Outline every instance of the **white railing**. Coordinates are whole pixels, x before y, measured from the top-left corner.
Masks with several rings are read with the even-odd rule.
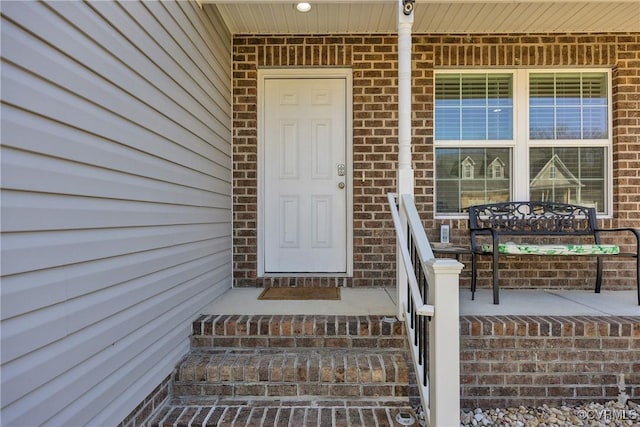
[[[401,265],[396,266],[405,270],[406,283],[398,283],[399,316],[405,323],[426,422],[431,427],[460,426],[459,313],[458,286],[462,264],[452,259],[435,259],[411,194],[404,194],[399,201],[394,193],[389,193],[388,197],[397,239]]]

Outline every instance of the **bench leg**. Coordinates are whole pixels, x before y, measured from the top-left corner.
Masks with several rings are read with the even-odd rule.
[[[602,279],[603,261],[602,257],[597,256],[597,267],[596,282],[595,293],[600,293],[601,291]]]
[[[476,266],[477,261],[476,258],[476,254],[472,252],[471,259],[472,268],[471,277],[471,284],[472,302],[475,298],[475,293],[477,284],[476,279],[476,273],[477,275]]]
[[[640,254],[636,254],[636,279],[637,289],[638,305],[640,305]]]
[[[498,260],[498,256],[497,249],[494,249],[493,258],[493,284],[492,282],[493,290],[493,303],[498,306],[499,303],[499,279]],[[496,244],[493,248],[497,248]]]

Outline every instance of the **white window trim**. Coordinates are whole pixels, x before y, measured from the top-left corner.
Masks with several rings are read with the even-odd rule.
[[[440,74],[476,74],[499,73],[513,73],[513,140],[502,140],[480,141],[476,140],[454,141],[448,140],[439,142],[435,138],[435,115],[434,119],[434,170],[435,168],[435,149],[440,148],[466,148],[471,147],[494,148],[512,148],[511,192],[513,200],[528,200],[530,175],[529,170],[529,148],[561,146],[566,147],[603,147],[605,151],[605,207],[604,212],[598,214],[598,218],[608,219],[613,217],[613,162],[612,71],[608,68],[487,68],[485,69],[457,69],[437,70],[434,77]],[[607,74],[607,108],[608,134],[607,141],[586,139],[578,140],[529,140],[529,75],[540,72],[559,73],[565,72],[569,73],[592,72]],[[437,203],[434,203],[434,219],[464,219],[468,216],[464,214],[445,214],[437,212]],[[434,173],[434,202],[438,201],[435,186],[435,180],[438,173]],[[434,85],[434,116],[435,114],[435,83]]]

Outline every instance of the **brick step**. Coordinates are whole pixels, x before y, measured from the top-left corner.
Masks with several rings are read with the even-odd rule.
[[[308,315],[209,315],[203,316],[193,322],[192,347],[217,348],[221,347],[260,348],[276,347],[281,348],[348,348],[405,349],[407,344],[404,332],[404,323],[398,321],[393,317],[371,315],[367,316],[344,316],[330,315],[324,316]]]
[[[185,358],[176,371],[174,387],[174,394],[180,396],[243,396],[266,397],[311,396],[348,397],[405,397],[409,395],[409,354],[403,350],[344,348],[325,349],[307,348],[264,348],[248,349],[226,348],[222,349],[195,349]]]
[[[398,414],[415,416],[412,406],[417,405],[418,397],[402,322],[384,316],[206,315],[193,322],[192,350],[175,370],[171,402],[163,407],[153,419],[151,426],[301,426],[395,426]]]
[[[373,426],[386,427],[402,425],[396,421],[399,415],[404,421],[410,416],[416,419],[416,414],[406,400],[392,399],[349,399],[333,400],[321,399],[309,400],[263,399],[243,400],[220,398],[199,399],[191,398],[178,398],[165,405],[149,425],[151,427],[187,426],[198,427],[202,426],[257,427],[292,426],[299,427],[338,426],[368,427]],[[418,425],[417,421],[413,424],[403,423],[403,425]]]

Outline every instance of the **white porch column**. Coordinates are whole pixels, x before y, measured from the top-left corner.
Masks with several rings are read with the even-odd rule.
[[[412,27],[414,19],[413,10],[409,15],[404,14],[403,0],[398,0],[398,142],[399,146],[398,151],[397,186],[398,201],[401,205],[402,194],[413,194],[414,188],[414,175],[412,167],[411,150],[411,107],[412,101],[411,97],[412,51]],[[401,252],[397,248],[397,267],[396,284],[398,295],[398,318],[404,321],[403,307],[408,304],[406,291],[407,281],[406,273],[402,267]],[[400,216],[402,227],[406,230],[407,223],[406,216],[401,207]]]

